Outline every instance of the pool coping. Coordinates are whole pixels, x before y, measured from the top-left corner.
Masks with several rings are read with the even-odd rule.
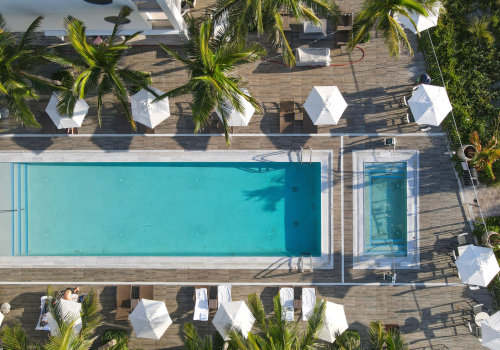
[[[393,149],[389,150],[375,150],[353,151],[353,268],[356,269],[391,269],[393,266],[393,258],[377,257],[369,257],[364,255],[364,162],[407,162],[407,245],[407,257],[395,257],[395,269],[420,269],[419,216],[419,150],[396,150],[394,157]]]
[[[281,269],[296,270],[300,269],[300,257],[162,257],[156,257],[134,256],[130,257],[78,256],[0,256],[0,268],[106,268],[210,269]],[[39,162],[300,162],[301,151],[278,151],[272,150],[189,151],[185,150],[165,151],[161,150],[147,151],[130,150],[126,151],[108,151],[94,150],[62,151],[0,151],[0,162],[20,163]],[[321,162],[321,256],[312,258],[313,267],[319,269],[333,269],[333,150],[313,150],[311,158],[312,162]],[[310,158],[309,150],[304,155],[304,163],[308,163]],[[309,259],[306,259],[305,267],[309,269]]]

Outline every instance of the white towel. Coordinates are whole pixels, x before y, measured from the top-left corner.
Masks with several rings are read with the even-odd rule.
[[[293,288],[282,288],[280,291],[280,300],[282,307],[289,305],[293,310],[294,304],[294,292]]]
[[[208,303],[207,290],[206,288],[196,289],[196,299],[195,304],[194,315],[193,320],[206,321],[208,321],[208,316],[209,312],[208,307]]]
[[[314,308],[316,303],[316,299],[315,290],[314,288],[303,288],[302,291],[302,313],[303,321],[307,321],[312,312]]]
[[[231,296],[231,286],[229,285],[220,285],[222,286],[218,286],[218,307],[220,307],[221,302],[230,302],[232,301]]]

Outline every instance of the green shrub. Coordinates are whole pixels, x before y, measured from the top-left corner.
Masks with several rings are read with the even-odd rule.
[[[128,339],[128,335],[126,330],[118,329],[109,329],[103,331],[102,340],[102,345],[103,345],[114,339],[119,343],[121,341],[127,343]],[[110,350],[111,350],[115,349],[114,348],[113,346]]]

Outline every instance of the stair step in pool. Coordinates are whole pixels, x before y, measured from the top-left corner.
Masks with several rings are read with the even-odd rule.
[[[21,255],[27,255],[28,251],[27,232],[28,215],[27,210],[27,200],[28,196],[27,189],[27,163],[11,163],[12,189],[11,193],[12,199],[12,254],[16,256]]]

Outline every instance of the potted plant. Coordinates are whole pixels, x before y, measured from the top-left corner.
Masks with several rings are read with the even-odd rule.
[[[483,146],[480,141],[478,133],[475,131],[471,133],[470,140],[471,144],[476,148],[476,152],[472,159],[469,160],[471,165],[475,167],[478,170],[483,170],[490,179],[494,180],[495,178],[493,171],[492,165],[500,159],[500,149],[496,148],[498,141],[494,135],[487,144]]]
[[[457,155],[461,160],[466,161],[470,161],[473,159],[477,152],[477,150],[475,146],[471,144],[468,144],[458,149]]]

